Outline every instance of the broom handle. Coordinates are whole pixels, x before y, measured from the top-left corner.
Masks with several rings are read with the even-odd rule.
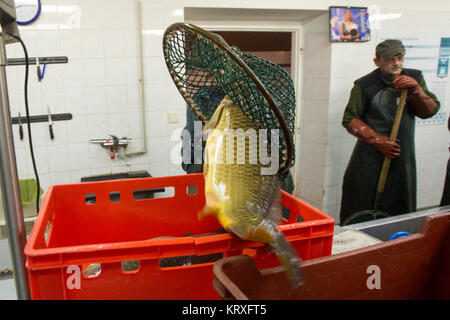
[[[399,127],[406,100],[407,93],[407,89],[403,89],[400,98],[393,125],[391,132],[390,139],[392,141],[396,141]],[[377,188],[377,194],[382,193],[384,190],[385,185],[391,161],[391,159],[385,156],[380,175]]]

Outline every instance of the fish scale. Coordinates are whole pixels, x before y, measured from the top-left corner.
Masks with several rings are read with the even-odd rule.
[[[283,234],[275,227],[281,223],[281,202],[280,183],[277,175],[261,175],[261,168],[265,167],[259,162],[259,134],[258,129],[240,110],[231,100],[228,96],[225,96],[204,130],[209,131],[205,149],[206,161],[204,165],[205,191],[206,204],[204,209],[199,212],[199,219],[208,214],[213,214],[227,231],[231,232],[243,239],[264,242],[278,257],[281,263],[285,267],[287,276],[293,287],[301,285],[300,266],[300,260],[295,251],[285,239]],[[243,133],[252,128],[256,134],[256,143],[252,144],[247,141],[244,146],[239,146],[238,140],[228,134],[233,130],[241,129]],[[226,160],[227,148],[233,146],[234,161],[229,164]],[[238,155],[245,156],[245,164],[237,163]],[[250,154],[256,155],[256,163],[249,163]],[[235,140],[227,145],[227,135]]]

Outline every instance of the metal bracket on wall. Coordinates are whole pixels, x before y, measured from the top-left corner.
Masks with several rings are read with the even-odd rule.
[[[72,114],[70,113],[62,113],[58,114],[52,114],[50,118],[54,121],[58,121],[71,120],[72,118]],[[30,116],[30,123],[37,122],[48,122],[48,114],[44,114],[46,115],[38,115]],[[19,117],[12,117],[11,120],[12,120],[12,124],[19,124]],[[23,124],[28,122],[26,116],[21,116],[20,119],[21,123]]]
[[[61,64],[68,63],[68,57],[66,56],[53,56],[51,57],[29,57],[28,60],[29,65],[35,65],[38,58],[38,63],[41,64]],[[26,59],[24,58],[10,58],[12,59],[7,59],[7,66],[12,66],[25,65],[26,63]]]

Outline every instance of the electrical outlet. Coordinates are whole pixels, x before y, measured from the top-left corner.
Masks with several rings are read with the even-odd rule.
[[[179,121],[179,113],[177,112],[168,112],[168,123],[178,123]]]

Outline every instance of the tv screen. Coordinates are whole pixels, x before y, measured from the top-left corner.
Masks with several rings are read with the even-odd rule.
[[[369,17],[367,8],[359,7],[329,7],[330,23],[330,42],[362,42],[370,40],[370,30]]]

